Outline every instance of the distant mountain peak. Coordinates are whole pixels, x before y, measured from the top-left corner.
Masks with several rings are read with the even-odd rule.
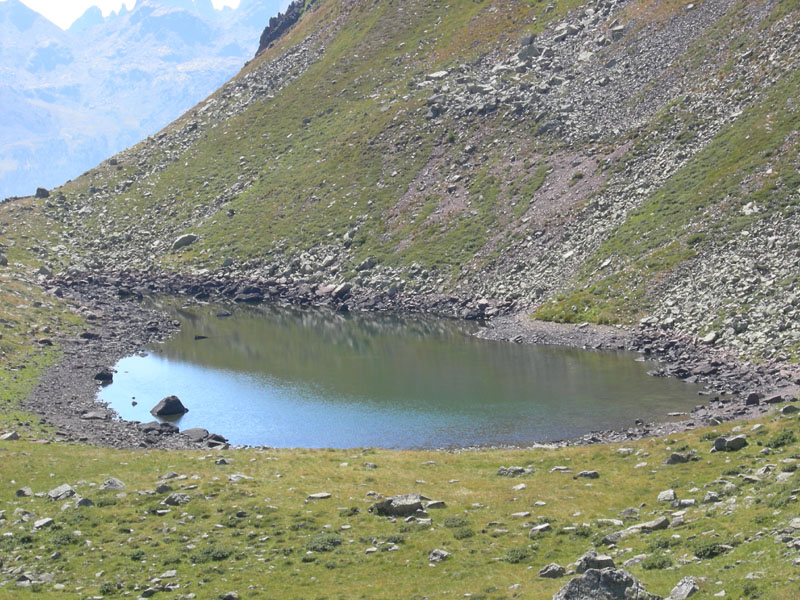
[[[68,31],[75,33],[103,23],[105,19],[99,7],[95,6],[91,6],[69,27]]]

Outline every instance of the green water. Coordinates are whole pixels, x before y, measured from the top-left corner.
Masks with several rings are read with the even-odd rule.
[[[372,446],[401,448],[512,444],[516,445],[574,437],[592,431],[631,426],[635,419],[664,419],[669,411],[685,411],[696,405],[698,388],[676,380],[650,377],[646,373],[650,366],[628,353],[608,353],[487,341],[469,335],[477,325],[443,320],[376,315],[345,315],[324,311],[269,307],[258,309],[227,307],[234,315],[220,318],[221,307],[173,309],[182,329],[175,338],[151,348],[146,356],[129,356],[118,363],[114,383],[103,389],[100,396],[127,420],[152,421],[149,411],[163,396],[176,394],[190,410],[175,423],[181,428],[202,427],[226,436],[232,443],[281,447],[349,447]]]

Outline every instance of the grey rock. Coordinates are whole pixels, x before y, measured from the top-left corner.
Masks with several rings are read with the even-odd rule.
[[[121,480],[112,477],[103,482],[99,489],[104,490],[122,490],[126,488],[125,484]]]
[[[155,416],[165,416],[180,415],[188,412],[188,409],[185,407],[177,396],[172,395],[164,398],[155,406],[151,409],[150,413]]]
[[[580,576],[571,580],[553,596],[553,600],[661,600],[661,597],[647,592],[642,584],[632,575],[626,571],[612,568],[605,568],[601,570],[591,568]]]
[[[748,445],[745,435],[737,435],[739,436],[729,437],[721,436],[715,439],[713,449],[712,451],[736,451],[742,449]]]
[[[205,429],[201,428],[189,428],[191,429],[186,429],[181,432],[182,435],[187,437],[193,442],[199,443],[205,440],[209,436],[209,432]]]
[[[688,576],[681,579],[677,585],[672,590],[667,600],[685,600],[700,590],[697,580],[694,577]]]
[[[613,568],[615,565],[612,557],[605,555],[600,555],[594,550],[590,550],[578,559],[576,566],[576,572],[580,574],[592,569],[599,570],[597,569]]]
[[[574,476],[575,479],[580,478],[595,479],[599,479],[599,472],[592,470],[585,470],[587,471],[582,471],[578,473],[578,474]]]
[[[17,497],[29,497],[33,496],[33,492],[31,488],[26,486],[15,491],[17,492],[15,493]]]
[[[50,499],[54,501],[61,501],[69,498],[76,495],[76,491],[69,484],[63,484],[51,490],[47,494]]]
[[[519,466],[512,466],[508,467],[502,466],[498,468],[497,476],[516,477],[533,473],[533,469],[526,468]]]
[[[319,492],[317,493],[313,493],[307,496],[308,501],[309,500],[318,500],[329,499],[331,498],[331,494],[327,492]]]
[[[552,526],[548,523],[542,523],[544,524],[537,525],[531,528],[529,532],[529,537],[534,537],[542,533],[547,532],[552,530]]]
[[[675,491],[672,489],[671,489],[660,492],[657,498],[657,502],[674,502],[677,498]]]
[[[10,432],[8,432],[2,435],[0,435],[0,441],[15,441],[20,439],[18,433],[14,431]]]
[[[34,529],[38,530],[52,526],[54,523],[54,519],[48,517],[44,518],[34,521]]]
[[[369,511],[379,516],[388,516],[403,517],[411,515],[423,509],[422,502],[431,499],[418,494],[405,494],[387,498],[375,503],[370,507]]]
[[[799,412],[800,412],[800,408],[796,406],[792,405],[786,405],[780,411],[782,415],[786,415],[793,414]]]
[[[171,248],[174,251],[192,244],[198,239],[198,236],[194,234],[185,234],[178,237],[173,243]]]
[[[175,492],[171,494],[166,498],[162,502],[162,504],[170,506],[180,506],[185,504],[189,502],[192,498],[188,494]]]
[[[563,576],[566,572],[565,568],[561,566],[556,563],[551,563],[544,567],[538,572],[538,576],[542,578],[558,578]]]
[[[433,549],[429,554],[428,558],[429,562],[441,562],[445,560],[450,556],[450,552],[440,549]]]

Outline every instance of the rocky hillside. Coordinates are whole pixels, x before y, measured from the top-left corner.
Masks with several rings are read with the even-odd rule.
[[[800,8],[794,0],[619,0],[402,2],[350,0],[319,0],[292,5],[297,18],[228,84],[158,134],[121,153],[45,198],[3,204],[0,217],[9,255],[30,256],[42,273],[151,272],[191,274],[193,282],[236,283],[229,295],[254,300],[283,295],[334,303],[370,294],[366,307],[418,305],[416,298],[445,299],[445,311],[465,317],[525,310],[540,318],[564,322],[644,323],[690,335],[749,357],[796,359],[800,353],[800,244],[798,128]]]

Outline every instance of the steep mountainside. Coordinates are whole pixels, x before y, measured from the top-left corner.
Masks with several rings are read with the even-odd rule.
[[[0,1],[0,108],[5,116],[0,127],[0,197],[33,193],[37,186],[52,187],[72,178],[123,148],[160,129],[233,76],[257,49],[258,35],[265,22],[287,3],[282,0],[245,0],[239,10],[215,11],[209,0],[139,0],[132,11],[124,10],[105,19],[96,7],[91,8],[67,31],[63,31],[16,0]]]
[[[559,322],[644,323],[696,336],[744,355],[778,359],[798,358],[800,345],[800,178],[798,96],[800,85],[800,8],[794,0],[620,0],[399,2],[318,0],[296,3],[299,20],[247,65],[237,77],[170,126],[58,190],[50,199],[3,205],[4,235],[55,272],[82,271],[191,273],[195,282],[248,282],[247,294],[235,287],[228,293],[255,299],[291,294],[326,303],[370,296],[355,306],[421,305],[412,299],[444,299],[447,312],[465,317],[521,310]],[[23,210],[31,231],[12,230]],[[39,237],[35,250],[20,233]]]

